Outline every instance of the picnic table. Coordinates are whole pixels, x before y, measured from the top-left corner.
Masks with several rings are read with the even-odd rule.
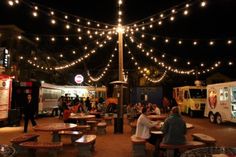
[[[68,130],[70,130],[77,127],[77,125],[76,124],[66,123],[48,123],[50,124],[38,125],[32,128],[36,131],[41,131],[50,132],[54,133],[52,135],[52,141],[55,142],[60,142],[60,138],[59,131]]]

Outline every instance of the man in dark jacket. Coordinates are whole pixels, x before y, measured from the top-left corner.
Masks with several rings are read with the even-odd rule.
[[[37,125],[35,120],[34,119],[35,114],[36,112],[36,108],[35,104],[33,104],[32,100],[32,96],[31,94],[27,94],[27,99],[26,103],[24,107],[24,133],[26,133],[28,128],[28,122],[30,119],[33,126]]]
[[[186,140],[185,133],[186,135],[187,130],[185,121],[182,119],[179,108],[180,107],[176,106],[171,109],[171,113],[169,117],[165,120],[164,124],[161,129],[164,135],[162,142],[162,143],[169,144],[177,145],[180,144],[185,144]],[[175,152],[170,152],[173,153]],[[172,156],[171,154],[170,156]]]

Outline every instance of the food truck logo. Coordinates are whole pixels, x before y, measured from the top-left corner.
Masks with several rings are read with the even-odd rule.
[[[79,75],[76,75],[74,79],[77,84],[79,84],[83,82],[84,81],[84,77],[82,75],[78,74]]]
[[[209,90],[208,95],[208,99],[209,105],[211,109],[215,109],[217,102],[217,97],[216,90],[213,88]]]

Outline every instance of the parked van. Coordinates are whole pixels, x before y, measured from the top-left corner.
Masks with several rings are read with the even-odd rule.
[[[205,109],[204,116],[209,118],[210,122],[220,124],[223,122],[229,121],[230,122],[236,122],[236,81],[232,82],[228,82],[224,83],[212,84],[207,86],[207,104]]]
[[[193,117],[197,112],[203,115],[204,114],[204,110],[206,103],[206,87],[204,86],[183,86],[181,87],[177,87],[173,88],[173,97],[176,101],[182,113],[186,113],[187,114],[191,117]]]

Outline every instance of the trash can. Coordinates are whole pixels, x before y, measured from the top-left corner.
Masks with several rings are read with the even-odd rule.
[[[114,133],[123,133],[123,118],[118,118],[116,113],[115,115],[114,113]]]

